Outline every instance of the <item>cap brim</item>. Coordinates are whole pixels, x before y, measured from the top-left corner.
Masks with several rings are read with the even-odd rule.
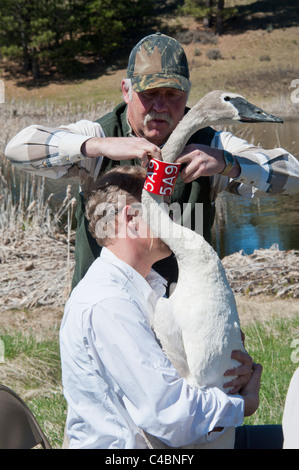
[[[172,75],[168,74],[154,74],[152,75],[144,75],[131,78],[133,89],[136,92],[140,92],[151,89],[158,88],[171,88],[178,89],[185,92],[188,92],[190,88],[190,83],[189,79],[183,76],[175,74]]]

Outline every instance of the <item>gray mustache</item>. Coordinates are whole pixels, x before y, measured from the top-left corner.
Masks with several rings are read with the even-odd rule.
[[[156,119],[160,119],[164,120],[170,125],[174,124],[173,123],[173,119],[166,113],[159,113],[155,111],[150,111],[145,117],[144,122],[144,126],[149,122],[152,120]]]

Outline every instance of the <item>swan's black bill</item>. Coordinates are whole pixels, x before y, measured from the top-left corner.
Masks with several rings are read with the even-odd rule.
[[[239,114],[241,122],[256,123],[261,122],[270,122],[283,123],[282,119],[278,117],[265,112],[261,109],[254,105],[248,102],[245,99],[238,97],[234,98],[231,98],[230,101],[237,110]]]

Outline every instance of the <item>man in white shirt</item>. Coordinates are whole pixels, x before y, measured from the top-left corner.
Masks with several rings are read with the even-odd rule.
[[[240,391],[238,395],[227,395],[216,388],[196,389],[188,385],[185,379],[181,378],[163,352],[151,328],[151,322],[156,302],[165,292],[165,280],[150,268],[155,262],[169,255],[169,248],[159,239],[153,235],[138,211],[145,174],[141,167],[119,167],[108,172],[97,181],[97,188],[87,205],[87,215],[91,232],[95,238],[103,247],[100,257],[96,259],[84,277],[74,289],[66,305],[60,333],[62,376],[65,397],[68,403],[67,432],[71,448],[146,449],[147,445],[143,431],[155,436],[168,446],[179,447],[195,442],[199,443],[213,439],[222,428],[241,425],[245,415],[251,415],[258,407],[261,367],[251,363],[251,358],[244,353],[238,352],[233,353],[241,364],[233,373],[238,376],[226,385]]]

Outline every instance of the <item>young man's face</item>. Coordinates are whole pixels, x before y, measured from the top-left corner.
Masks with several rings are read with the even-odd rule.
[[[132,90],[132,100],[130,100],[127,92],[123,88],[124,99],[128,106],[128,116],[129,122],[135,134],[139,137],[143,137],[158,146],[164,144],[178,123],[183,117],[187,99],[187,93],[183,91],[172,88],[156,88],[137,93]]]
[[[139,228],[139,244],[146,256],[152,256],[155,262],[165,258],[171,254],[171,250],[169,248],[161,239],[156,237],[144,220],[143,220],[141,216],[138,218]]]
[[[154,261],[155,262],[168,256],[171,254],[171,251],[167,245],[159,238],[153,233],[148,225],[142,216],[143,209],[142,204],[137,202],[131,205],[128,213],[134,216],[132,220],[133,226],[133,231],[130,230],[131,224],[127,229],[127,235],[131,237],[135,240],[135,249],[143,256],[149,257],[153,257]]]

